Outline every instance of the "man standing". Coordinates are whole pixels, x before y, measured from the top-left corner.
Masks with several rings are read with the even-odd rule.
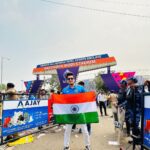
[[[127,82],[128,86],[126,94],[126,98],[127,102],[126,107],[125,119],[127,128],[127,133],[130,137],[130,130],[132,126],[132,134],[137,135],[139,135],[139,127],[141,112],[141,92],[138,86],[137,85],[138,80],[135,78],[133,77],[127,80]]]
[[[118,109],[117,111],[118,99],[117,100],[118,97],[116,93],[115,95],[115,91],[112,90],[109,96],[108,97],[109,100],[111,104],[111,107],[114,119],[114,122],[118,122],[118,112],[117,114]]]
[[[15,89],[15,85],[12,83],[7,83],[6,97],[6,100],[15,100],[19,99],[18,94],[17,96],[17,91]],[[14,139],[19,137],[18,133],[14,133],[13,135],[8,135],[5,140],[6,141],[10,140],[14,138]]]
[[[91,134],[91,124],[89,122],[87,125],[87,129],[90,136]],[[84,87],[85,85],[86,84],[82,81],[78,82],[78,85],[80,85]],[[82,131],[83,130],[79,129],[79,133],[82,133]]]
[[[75,80],[74,76],[72,72],[70,72],[66,74],[66,78],[67,80],[68,86],[63,89],[62,92],[64,94],[71,94],[84,93],[85,91],[84,87],[79,85],[75,85]],[[69,146],[70,138],[72,127],[74,125],[70,124],[67,124],[66,127],[64,135],[64,150],[70,150]],[[87,125],[86,124],[82,124],[81,126],[83,134],[85,146],[85,150],[90,150],[90,141],[89,134],[87,129]]]
[[[126,80],[122,80],[120,83],[120,88],[118,94],[118,120],[121,128],[119,129],[123,130],[123,124],[125,120],[125,113],[126,99],[127,84],[127,81]]]
[[[103,116],[103,114],[102,107],[104,110],[105,116],[107,116],[106,105],[107,98],[106,97],[105,93],[102,91],[103,92],[99,93],[97,99],[99,104],[101,116]]]

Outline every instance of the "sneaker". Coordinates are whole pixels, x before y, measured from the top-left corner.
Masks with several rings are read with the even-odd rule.
[[[64,147],[64,149],[62,150],[70,150],[70,147]]]
[[[89,146],[85,146],[85,150],[91,150],[90,146],[88,145]]]

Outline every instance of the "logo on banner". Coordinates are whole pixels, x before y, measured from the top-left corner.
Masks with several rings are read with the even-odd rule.
[[[39,106],[40,102],[40,100],[29,100],[31,101],[28,100],[26,101],[19,101],[17,108],[20,107],[24,107],[22,108],[29,106],[35,106],[35,105]]]
[[[63,74],[63,78],[64,78],[62,82],[65,83],[67,83],[66,76],[66,74],[70,72],[68,68]]]
[[[70,72],[72,72],[74,76],[75,80],[78,73],[79,67],[74,67],[72,68],[58,69],[57,68],[57,73],[59,78],[60,84],[62,89],[68,85],[66,79],[66,74]]]

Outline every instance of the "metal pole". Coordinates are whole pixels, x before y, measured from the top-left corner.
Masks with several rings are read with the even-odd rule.
[[[23,88],[24,80],[21,80],[21,89],[23,92]]]
[[[5,57],[1,57],[1,86],[3,83],[3,61],[4,59],[9,60],[11,60],[9,58]]]
[[[144,132],[143,134],[144,130],[144,87],[143,85],[142,94],[141,107],[141,112],[142,110],[141,117],[141,150],[143,150],[144,136]]]
[[[1,57],[1,85],[2,87],[3,79],[3,57]]]

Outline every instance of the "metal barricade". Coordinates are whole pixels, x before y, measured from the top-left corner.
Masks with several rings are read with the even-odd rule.
[[[18,139],[32,134],[38,133],[42,131],[47,130],[59,125],[55,124],[51,106],[52,104],[51,100],[50,100],[48,95],[43,95],[43,97],[39,99],[39,95],[35,94],[11,94],[11,97],[13,95],[17,95],[18,97],[18,99],[17,100],[13,100],[7,99],[10,95],[10,94],[2,94],[1,92],[0,96],[1,100],[0,98],[0,132],[1,140],[0,145],[6,144],[7,143]],[[3,140],[5,139],[3,138],[13,134],[27,130],[37,128],[44,125],[46,125],[47,126],[39,130],[34,131],[29,133],[12,139],[7,141]],[[32,124],[29,122],[32,121]],[[29,114],[31,113],[32,115]],[[36,118],[31,118],[34,117]],[[18,120],[15,119],[17,118]]]

